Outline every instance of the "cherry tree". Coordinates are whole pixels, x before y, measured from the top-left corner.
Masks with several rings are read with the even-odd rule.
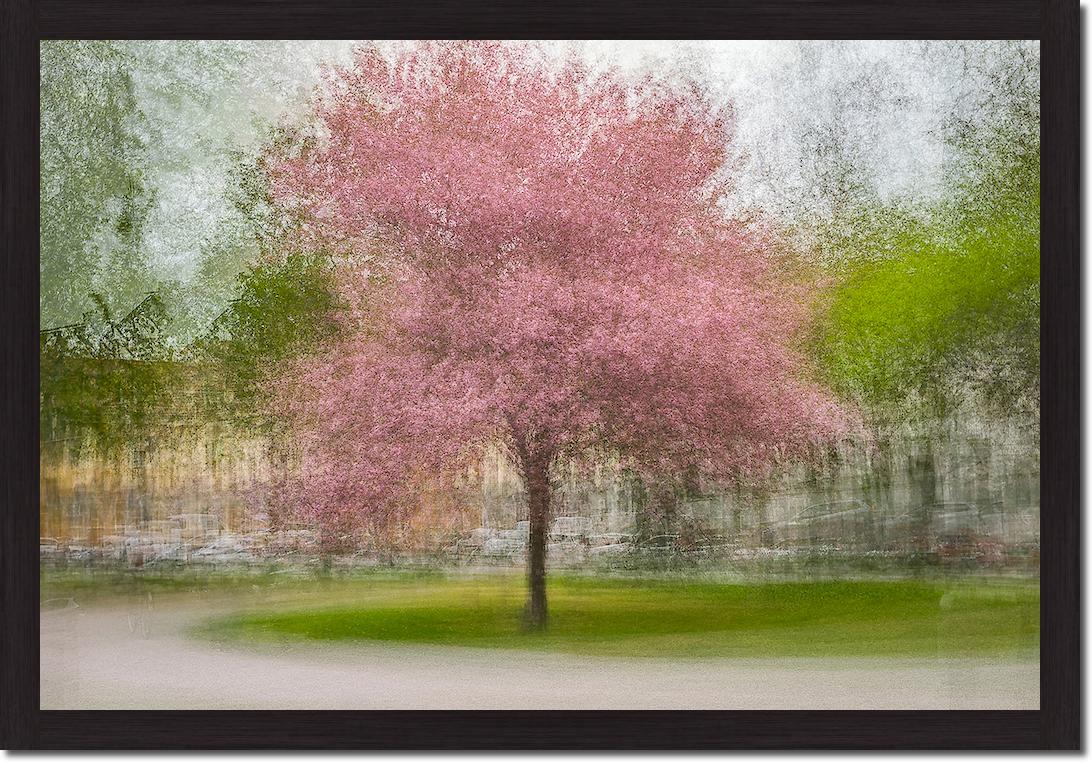
[[[563,460],[596,450],[622,454],[633,464],[657,473],[686,468],[725,478],[758,471],[840,433],[846,418],[821,388],[811,381],[795,347],[808,310],[803,290],[778,276],[770,237],[730,224],[717,210],[732,116],[708,102],[696,86],[589,72],[576,62],[552,63],[528,48],[479,43],[435,43],[410,47],[392,59],[365,48],[350,67],[335,71],[315,108],[315,132],[298,150],[269,163],[276,202],[301,220],[297,244],[341,252],[338,281],[348,307],[340,340],[277,377],[286,409],[297,427],[300,465],[287,493],[312,519],[335,523],[396,512],[419,480],[467,468],[490,444],[503,446],[524,480],[529,520],[527,625],[546,626],[546,542],[551,510],[551,473]]]

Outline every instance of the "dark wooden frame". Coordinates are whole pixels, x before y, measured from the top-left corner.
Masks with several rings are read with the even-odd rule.
[[[1077,749],[1080,745],[1080,323],[1078,239],[1079,97],[1077,0],[675,0],[670,3],[569,0],[551,5],[510,0],[422,0],[416,3],[375,0],[225,0],[0,0],[0,126],[2,130],[0,284],[0,559],[0,740],[7,749],[316,748],[519,749],[727,749],[731,748],[948,749]],[[837,711],[481,712],[39,711],[38,665],[37,452],[38,41],[50,38],[320,38],[339,37],[726,38],[1037,38],[1042,40],[1042,429],[1041,710],[1009,712]]]

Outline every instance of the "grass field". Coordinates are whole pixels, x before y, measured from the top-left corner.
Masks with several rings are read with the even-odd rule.
[[[524,592],[522,577],[513,575],[472,579],[433,577],[418,579],[375,579],[326,594],[297,596],[268,610],[254,610],[205,623],[200,636],[233,641],[379,641],[488,648],[541,650],[598,655],[658,657],[916,656],[988,656],[1037,657],[1039,638],[1039,593],[1037,583],[1004,580],[944,582],[898,580],[731,584],[709,582],[608,579],[585,577],[552,577],[550,581],[550,629],[544,634],[523,633],[519,623]]]

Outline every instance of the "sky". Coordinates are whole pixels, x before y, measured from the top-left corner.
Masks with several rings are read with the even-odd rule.
[[[685,71],[701,80],[716,100],[732,105],[737,120],[733,151],[737,182],[724,207],[731,213],[750,207],[777,209],[782,218],[814,213],[822,203],[815,193],[832,145],[879,198],[927,201],[943,191],[944,172],[954,162],[943,129],[953,115],[973,112],[984,74],[997,48],[1013,43],[971,43],[974,61],[987,66],[969,67],[967,45],[943,42],[643,41],[534,43],[548,57],[578,54],[595,68],[617,68],[628,73]],[[237,270],[246,258],[246,233],[230,195],[235,155],[258,152],[272,125],[302,119],[327,66],[349,63],[356,41],[131,41],[118,44],[125,50],[142,122],[134,127],[146,149],[141,179],[152,197],[141,244],[152,277],[188,284],[198,278],[202,265],[229,241],[241,242],[234,259],[221,270]],[[193,309],[211,314],[227,292],[214,294]],[[107,249],[110,241],[91,235],[89,245]],[[405,43],[383,42],[382,50],[393,51]],[[49,115],[43,113],[43,142],[47,139]]]

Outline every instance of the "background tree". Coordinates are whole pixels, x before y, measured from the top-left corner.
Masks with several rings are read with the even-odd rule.
[[[399,511],[415,480],[460,470],[492,442],[502,442],[525,482],[530,523],[528,626],[538,629],[546,624],[545,556],[554,464],[597,447],[619,451],[644,468],[660,471],[694,469],[723,476],[766,468],[784,453],[804,451],[814,439],[835,437],[844,421],[833,403],[809,380],[793,342],[805,310],[801,291],[776,278],[767,237],[727,224],[717,212],[714,177],[722,164],[730,124],[696,89],[590,76],[574,62],[551,68],[526,51],[496,44],[434,44],[411,48],[392,64],[370,49],[360,52],[353,67],[336,73],[316,110],[321,134],[312,145],[273,166],[274,193],[282,205],[305,216],[300,242],[340,252],[339,289],[347,304],[342,337],[323,354],[289,366],[277,384],[282,404],[297,426],[300,463],[290,493],[307,515],[326,523]]]
[[[287,130],[274,131],[264,153],[254,156],[238,153],[235,158],[235,184],[230,198],[243,220],[256,256],[237,276],[233,264],[224,272],[208,272],[208,279],[233,280],[235,296],[192,345],[191,353],[196,361],[206,363],[210,371],[206,379],[209,413],[216,419],[227,419],[243,430],[256,430],[271,435],[281,422],[278,416],[270,415],[268,369],[316,349],[338,330],[334,315],[340,305],[334,288],[332,258],[324,251],[298,252],[285,243],[300,221],[277,207],[271,198],[268,177],[268,161],[279,159],[297,143],[297,137]],[[217,259],[209,258],[206,263],[211,270]]]
[[[911,467],[918,494],[913,507],[924,543],[937,488],[934,445],[957,414],[985,412],[1022,425],[1031,437],[1038,437],[1039,387],[1039,83],[1037,43],[972,42],[926,49],[925,59],[943,56],[947,67],[959,70],[959,82],[974,82],[940,127],[952,160],[946,163],[941,196],[913,203],[864,195],[817,235],[835,280],[818,324],[817,352],[830,384],[861,404],[877,437],[868,482],[880,480],[880,490],[890,487],[891,453],[887,444],[894,431],[910,426],[921,432]]]
[[[269,416],[267,372],[270,367],[313,351],[336,332],[338,326],[333,317],[338,304],[332,282],[332,265],[324,254],[292,254],[279,261],[265,261],[254,264],[238,277],[238,295],[194,345],[198,361],[212,363],[207,377],[212,393],[209,399],[217,417],[230,420],[242,429],[269,431],[278,420]]]
[[[98,312],[88,294],[104,294],[115,304],[134,304],[155,285],[148,274],[142,245],[143,227],[154,196],[145,188],[144,173],[146,166],[145,122],[137,100],[132,74],[133,59],[125,44],[106,41],[67,41],[44,43],[41,48],[41,279],[41,325],[47,329],[77,322],[86,311]]]
[[[985,402],[1005,414],[1038,412],[1039,340],[1039,151],[1038,56],[1024,46],[996,46],[970,42],[957,49],[968,78],[985,83],[972,102],[950,116],[944,128],[953,155],[959,158],[948,167],[945,196],[911,215],[873,201],[857,204],[852,234],[827,237],[827,245],[844,253],[836,259],[837,282],[822,326],[821,357],[833,383],[864,402],[880,418],[900,420],[910,416],[940,417],[967,401]],[[948,46],[935,53],[952,56]]]
[[[115,452],[124,444],[160,436],[175,417],[179,375],[165,331],[168,317],[159,294],[148,294],[126,313],[116,317],[107,301],[99,294],[90,295],[96,309],[88,312],[82,322],[44,331],[40,334],[40,406],[42,447],[70,442],[77,449],[88,443],[103,452]]]

